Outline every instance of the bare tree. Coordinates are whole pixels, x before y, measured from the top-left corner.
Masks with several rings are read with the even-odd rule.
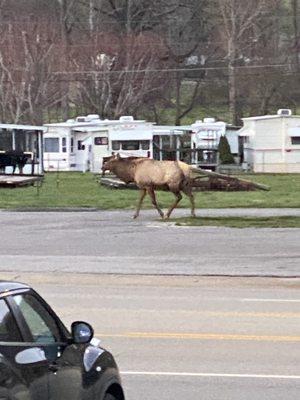
[[[207,22],[208,18],[208,0],[186,0],[188,1],[177,1],[178,6],[175,12],[166,21],[168,32],[165,39],[168,49],[169,66],[174,69],[173,78],[174,86],[173,98],[172,102],[175,109],[175,124],[180,126],[182,118],[189,114],[198,103],[201,85],[205,76],[205,66],[214,51],[213,46],[208,47],[209,33],[211,28]]]
[[[101,30],[103,23],[105,19],[103,14],[100,11],[102,10],[104,1],[106,0],[89,0],[88,7],[88,21],[89,29],[91,36],[95,31],[100,30]]]
[[[161,27],[168,16],[173,14],[173,13],[178,7],[178,0],[109,0],[95,0],[95,8],[97,11],[98,18],[112,23],[114,31],[124,33],[138,33],[148,31],[155,31]]]
[[[286,11],[282,6],[282,2],[275,0],[268,0],[262,13],[253,20],[253,27],[247,30],[245,36],[238,43],[235,62],[234,61],[235,95],[235,108],[236,112],[234,122],[239,122],[240,117],[255,113],[259,115],[274,112],[274,109],[282,107],[282,104],[287,104],[285,93],[292,93],[291,89],[288,89],[290,79],[289,77],[292,70],[291,45],[282,34],[283,26],[286,26],[287,18],[282,18]]]
[[[298,0],[291,0],[292,15],[293,35],[293,40],[294,44],[293,44],[295,56],[295,63],[296,71],[299,71],[299,53],[300,47],[299,26],[299,4]]]
[[[238,121],[237,98],[237,78],[236,67],[243,57],[245,46],[249,46],[249,40],[254,42],[257,38],[255,36],[261,34],[256,29],[258,19],[267,8],[267,0],[254,0],[250,1],[246,0],[217,0],[220,13],[222,17],[220,33],[224,40],[228,70],[228,84],[229,110],[231,122],[237,125]]]
[[[61,39],[63,45],[64,51],[64,57],[60,60],[61,70],[64,71],[68,71],[70,68],[70,55],[72,40],[72,32],[74,25],[74,13],[75,0],[57,0],[59,8],[59,19]],[[61,83],[61,88],[64,93],[64,96],[62,100],[62,115],[64,119],[67,119],[69,115],[69,97],[70,87],[67,74],[64,79]]]
[[[162,93],[168,80],[163,79],[158,67],[163,65],[159,57],[164,50],[163,43],[158,37],[151,34],[129,35],[121,38],[116,35],[100,35],[98,42],[94,40],[93,45],[85,48],[85,53],[80,56],[76,55],[74,61],[76,63],[78,88],[74,102],[84,104],[92,111],[100,114],[104,117],[117,117],[126,113],[136,114],[143,104],[155,93]]]
[[[299,0],[282,1],[278,0],[57,0],[0,0],[0,111],[4,119],[14,121],[28,119],[41,121],[47,107],[46,92],[49,106],[55,104],[54,111],[59,110],[58,118],[66,119],[74,109],[99,113],[105,117],[114,117],[127,113],[156,118],[157,122],[164,118],[164,108],[172,108],[175,124],[180,125],[184,118],[189,118],[194,107],[200,107],[200,112],[214,104],[220,117],[224,118],[223,105],[228,103],[232,122],[236,123],[243,113],[267,112],[279,104],[291,105],[296,109],[300,99],[294,81],[299,82]],[[34,32],[31,14],[39,22]],[[52,34],[47,37],[45,27],[50,25]]]
[[[0,10],[1,16],[2,18],[3,8],[6,2],[6,0],[1,0],[0,3]]]
[[[1,36],[0,61],[0,107],[3,121],[18,123],[19,121],[42,124],[44,117],[43,113],[45,109],[50,108],[61,101],[61,94],[58,89],[58,85],[54,73],[55,58],[54,49],[54,44],[57,43],[54,31],[51,35],[47,30],[42,31],[41,27],[32,22],[30,27],[20,26],[20,23],[6,27]]]

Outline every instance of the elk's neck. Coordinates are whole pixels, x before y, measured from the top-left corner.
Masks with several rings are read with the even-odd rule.
[[[133,164],[129,162],[120,161],[120,162],[115,164],[113,168],[112,172],[114,172],[116,176],[125,182],[130,182],[134,180],[134,169],[135,169]]]

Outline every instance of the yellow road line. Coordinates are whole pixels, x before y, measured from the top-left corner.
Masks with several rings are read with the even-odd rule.
[[[124,338],[147,339],[169,339],[192,340],[190,339],[199,340],[234,341],[246,341],[279,342],[300,342],[300,336],[291,336],[269,335],[257,335],[235,334],[227,334],[205,333],[171,333],[149,332],[126,332],[117,334],[97,333],[96,336],[99,337]]]
[[[300,312],[256,312],[226,311],[193,310],[161,310],[159,312],[162,316],[163,314],[172,315],[183,315],[186,317],[192,317],[194,316],[198,318],[203,317],[234,318],[261,318],[296,319],[300,319]],[[154,314],[158,313],[157,309],[141,309],[129,310],[124,308],[120,308],[113,310],[109,311],[117,314],[126,313],[138,314],[144,312],[150,314],[150,313]],[[90,307],[90,312],[106,312],[108,308]],[[60,309],[62,313],[70,313],[74,312],[74,307],[64,307]]]

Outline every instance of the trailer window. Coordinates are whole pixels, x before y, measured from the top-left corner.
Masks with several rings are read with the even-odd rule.
[[[120,141],[112,141],[112,150],[120,150]]]
[[[75,138],[71,137],[70,144],[70,150],[72,154],[74,151],[74,139]]]
[[[59,138],[45,138],[44,141],[44,151],[50,153],[58,153],[59,151]]]
[[[291,141],[292,145],[300,145],[300,136],[293,136],[295,137],[291,137]]]
[[[106,137],[95,137],[94,140],[94,144],[97,145],[108,145],[108,138]]]
[[[191,147],[191,137],[190,133],[186,133],[188,132],[185,133],[181,136],[179,136],[180,147],[188,149],[192,148]]]
[[[67,151],[67,142],[66,137],[63,137],[62,140],[62,152],[66,153]]]
[[[12,131],[8,131],[5,129],[0,129],[0,148],[2,151],[11,150],[13,145],[12,140]]]
[[[139,150],[139,143],[140,145],[139,141],[122,141],[122,150],[128,150],[126,151],[130,150],[132,151],[135,150]]]
[[[141,149],[144,150],[149,150],[150,148],[150,141],[148,140],[142,140],[141,143]]]
[[[85,145],[84,145],[82,140],[78,140],[77,143],[77,149],[80,150],[85,150]]]

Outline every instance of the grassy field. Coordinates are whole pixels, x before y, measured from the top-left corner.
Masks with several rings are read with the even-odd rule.
[[[59,173],[46,173],[43,185],[39,190],[35,187],[11,189],[0,189],[0,208],[9,209],[25,209],[79,207],[86,208],[111,209],[134,209],[139,194],[134,190],[116,190],[105,188],[98,183],[98,177],[89,173]],[[233,192],[199,192],[195,194],[197,208],[222,208],[249,207],[262,208],[277,207],[300,208],[300,174],[267,174],[243,175],[244,179],[251,180],[271,186],[269,191]],[[173,198],[172,193],[158,192],[158,201],[162,207],[168,207]],[[185,196],[179,207],[189,207],[189,200]],[[150,201],[145,199],[144,208],[151,207]]]

